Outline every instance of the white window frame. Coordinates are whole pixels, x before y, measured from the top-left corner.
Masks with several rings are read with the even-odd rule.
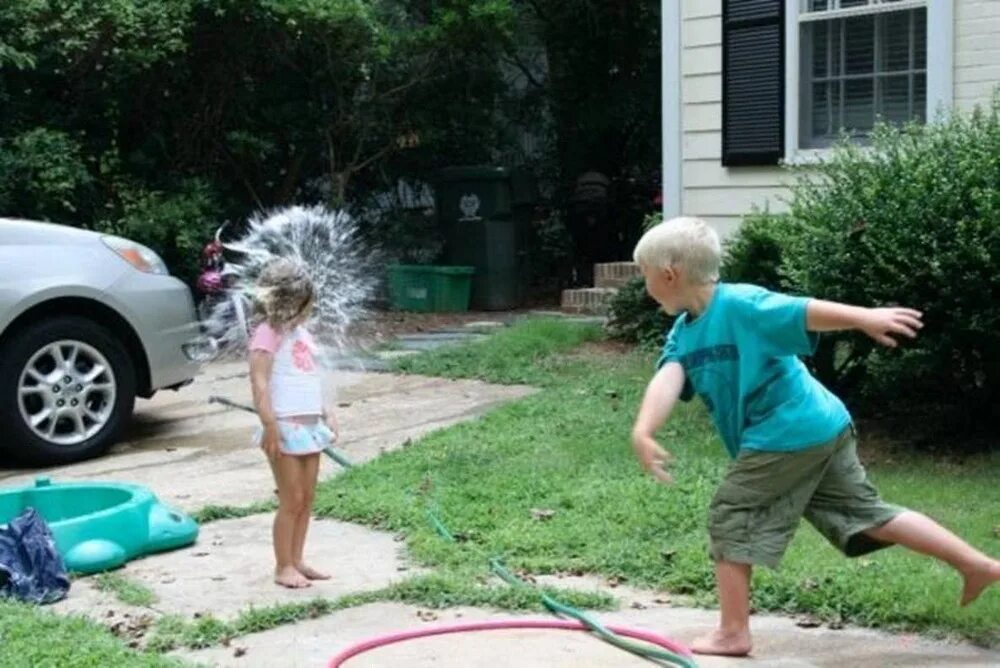
[[[843,18],[873,14],[882,12],[927,7],[926,59],[927,65],[926,109],[925,117],[929,122],[950,109],[953,103],[954,19],[954,0],[897,0],[890,2],[875,1],[872,5],[830,10],[822,13],[822,19]],[[800,148],[800,37],[802,24],[811,19],[802,13],[807,0],[786,0],[785,69],[785,162],[789,164],[807,164],[819,161],[830,152],[830,148]]]

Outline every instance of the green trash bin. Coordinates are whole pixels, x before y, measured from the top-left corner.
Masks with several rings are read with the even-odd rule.
[[[476,270],[472,283],[470,307],[480,310],[510,310],[520,305],[521,279],[518,225],[513,216],[513,201],[510,174],[504,168],[484,166],[448,167],[439,172],[436,184],[437,208],[446,237],[446,256],[449,263],[474,266]]]
[[[432,312],[468,311],[469,306],[471,283],[475,268],[470,266],[393,265],[392,265],[388,271],[388,283],[391,305],[398,310]]]

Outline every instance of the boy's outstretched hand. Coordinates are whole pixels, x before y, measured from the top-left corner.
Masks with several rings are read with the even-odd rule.
[[[896,337],[903,336],[911,339],[916,338],[918,331],[923,327],[922,313],[913,309],[896,307],[865,309],[865,313],[859,324],[859,329],[877,342],[888,347],[896,347],[898,342]]]
[[[671,455],[660,446],[655,437],[656,432],[666,421],[679,397],[685,382],[684,368],[677,362],[667,362],[656,374],[648,386],[633,429],[632,438],[633,447],[643,469],[665,484],[672,484],[673,478],[665,469],[672,459]]]
[[[642,467],[659,481],[665,484],[673,484],[673,477],[667,472],[665,468],[672,461],[672,456],[653,440],[646,440],[639,449],[639,457]]]

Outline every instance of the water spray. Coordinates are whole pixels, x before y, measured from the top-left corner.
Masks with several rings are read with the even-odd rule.
[[[219,243],[234,258],[225,260],[223,271],[226,286],[225,297],[214,305],[203,322],[205,329],[215,338],[221,355],[236,355],[244,352],[248,341],[257,280],[265,268],[277,259],[288,259],[303,265],[313,283],[316,296],[313,313],[307,326],[324,348],[342,350],[347,346],[349,326],[365,316],[378,284],[377,274],[372,269],[378,265],[376,252],[363,243],[356,220],[345,211],[331,211],[319,206],[308,207],[294,206],[255,216],[248,221],[245,233],[237,240]]]

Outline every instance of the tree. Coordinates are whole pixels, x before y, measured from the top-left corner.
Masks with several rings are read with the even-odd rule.
[[[510,64],[522,72],[531,90],[544,99],[551,122],[549,171],[557,186],[557,199],[564,204],[570,199],[575,181],[582,173],[593,170],[607,175],[613,183],[610,210],[602,226],[613,226],[622,238],[614,252],[620,256],[638,238],[643,218],[651,212],[661,163],[660,130],[660,3],[656,0],[611,3],[594,0],[515,0],[520,26],[518,43],[506,54]],[[540,75],[538,63],[525,56],[544,53],[544,74]],[[526,42],[539,47],[517,49]]]
[[[511,33],[512,8],[507,0],[59,0],[10,0],[0,4],[0,206],[5,214],[54,219],[89,226],[117,225],[160,206],[186,212],[218,210],[227,218],[244,219],[250,211],[302,200],[342,205],[402,169],[428,170],[466,155],[483,156],[495,149],[495,100],[502,88],[498,58]],[[190,207],[177,200],[197,192]]]

